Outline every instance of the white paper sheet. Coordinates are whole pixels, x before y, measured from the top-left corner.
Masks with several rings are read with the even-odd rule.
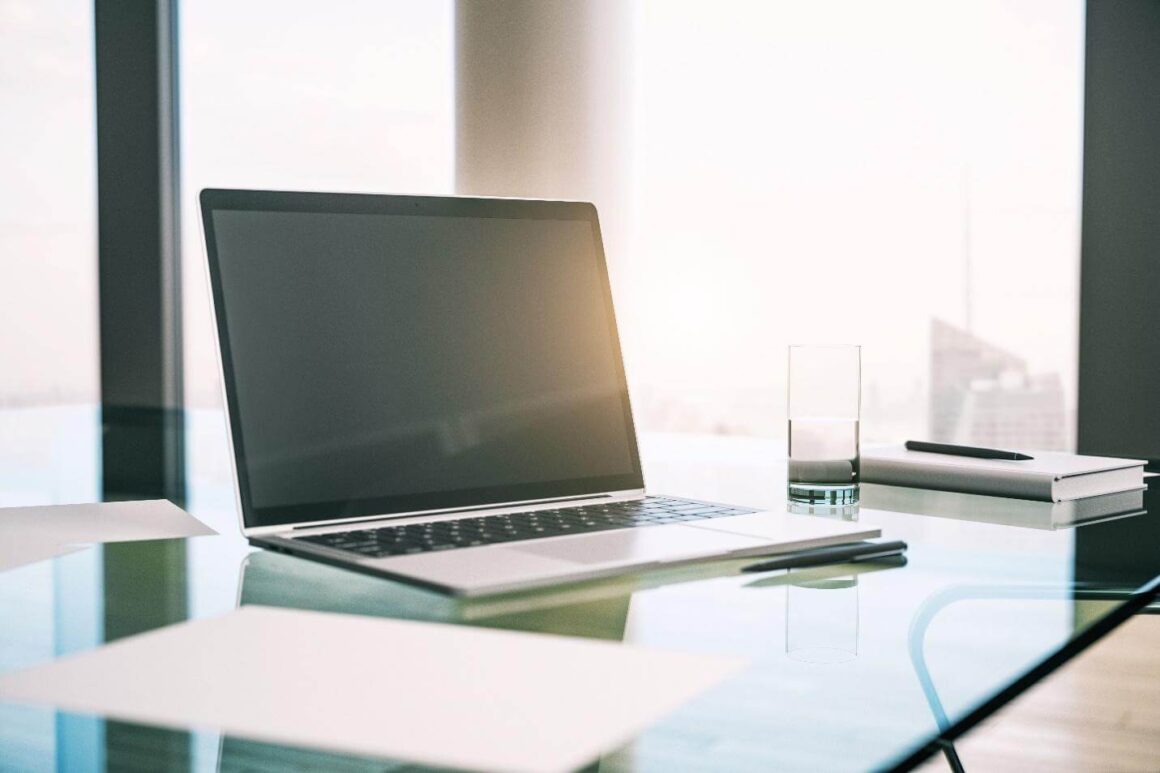
[[[28,670],[0,677],[0,699],[53,705],[69,710],[173,727],[212,727],[250,739],[476,770],[561,771],[579,768],[618,746],[695,695],[737,672],[745,663],[736,659],[659,651],[590,640],[318,612],[248,606],[224,616],[178,624]]]
[[[0,571],[62,555],[81,549],[85,544],[188,537],[217,534],[214,530],[166,500],[139,501],[7,508],[0,509]]]

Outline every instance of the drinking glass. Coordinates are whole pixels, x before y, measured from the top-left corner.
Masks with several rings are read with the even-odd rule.
[[[790,502],[838,506],[854,504],[859,500],[859,444],[861,347],[856,345],[808,345],[789,347],[788,390],[788,498]]]

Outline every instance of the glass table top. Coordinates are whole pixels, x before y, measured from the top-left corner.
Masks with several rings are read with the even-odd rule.
[[[220,532],[219,536],[108,545],[0,573],[0,671],[20,669],[183,620],[213,616],[254,604],[588,637],[662,649],[741,656],[750,662],[745,671],[668,715],[626,745],[592,761],[590,771],[861,770],[909,766],[938,749],[939,737],[950,738],[1153,598],[1160,569],[1160,486],[1145,492],[1142,508],[1074,526],[1029,503],[864,484],[860,508],[811,513],[881,526],[883,538],[908,541],[906,560],[747,575],[739,570],[754,560],[728,560],[467,601],[392,582],[249,547],[237,529],[221,413],[207,412],[187,417],[189,451],[188,511]],[[13,704],[0,704],[0,769],[287,770],[415,770],[414,765],[255,742],[205,729],[164,729]],[[91,409],[79,408],[0,411],[0,506],[99,500],[99,426]],[[784,447],[777,440],[644,434],[640,446],[650,491],[762,507],[784,506]]]

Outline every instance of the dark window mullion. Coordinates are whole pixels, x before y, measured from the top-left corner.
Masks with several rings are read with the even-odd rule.
[[[95,17],[100,355],[102,414],[103,491],[105,499],[163,497],[181,503],[185,496],[182,404],[178,179],[176,0],[133,2],[126,0],[95,0]]]

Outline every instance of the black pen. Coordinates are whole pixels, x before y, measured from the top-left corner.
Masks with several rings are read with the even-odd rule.
[[[1034,458],[1021,452],[934,443],[921,441],[906,441],[905,446],[907,450],[949,455],[988,459],[1019,460],[1030,460]]]
[[[741,572],[754,572],[804,568],[836,564],[874,560],[901,555],[908,548],[904,541],[879,542],[864,542],[797,552],[773,558],[769,560],[743,567]]]

